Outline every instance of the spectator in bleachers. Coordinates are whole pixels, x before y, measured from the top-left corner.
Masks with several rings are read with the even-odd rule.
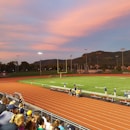
[[[50,130],[55,130],[55,128],[59,126],[60,122],[57,118],[51,125],[50,128]]]
[[[67,130],[75,130],[75,127],[73,125],[69,124],[67,126]]]
[[[60,130],[60,128],[59,127],[55,127],[54,130]]]
[[[28,110],[26,113],[26,118],[28,118],[32,117],[32,110]]]
[[[6,104],[0,104],[0,114],[4,111],[6,110]]]
[[[10,121],[11,122],[9,122],[6,124],[0,126],[0,130],[24,130],[24,128],[23,123],[24,125],[24,118],[23,114],[15,114],[17,115],[13,115]],[[23,126],[23,127],[22,127],[22,126]]]
[[[64,126],[64,122],[62,121],[60,121],[60,123],[58,127],[61,129],[59,130],[65,130]]]
[[[47,118],[43,121],[45,121],[45,128],[46,130],[50,130],[51,123],[50,118],[50,116],[48,115],[44,118]]]
[[[25,112],[24,108],[24,104],[23,103],[19,103],[18,108],[19,106],[19,113],[24,114],[24,110]]]
[[[3,111],[0,115],[0,125],[3,125],[8,123],[12,117],[13,115],[18,113],[18,108],[13,104],[9,105],[8,104],[7,110]]]
[[[17,125],[18,129],[19,130],[25,130],[24,127],[24,115],[22,114],[17,114],[13,115],[13,116],[10,121],[10,123],[13,123]]]
[[[47,116],[44,112],[42,115],[43,120],[44,118],[44,123],[48,122],[47,121],[46,118]]]
[[[38,128],[38,119],[41,118],[42,118],[41,115],[40,111],[34,111],[33,114],[33,120],[35,123],[35,127]]]
[[[32,112],[32,110],[28,110],[26,114],[27,118],[26,116],[25,125],[25,129],[28,130],[36,130],[38,127],[38,119],[41,118],[40,113],[36,111]]]
[[[9,100],[6,95],[7,94],[3,94],[3,95],[0,101],[0,104],[9,104]]]
[[[25,130],[36,130],[36,124],[34,118],[35,117],[28,117],[25,122]]]
[[[8,106],[9,100],[6,96],[6,93],[5,95],[4,93],[0,101],[0,115],[3,111],[7,110],[6,109],[7,104]]]
[[[9,102],[9,105],[15,104],[16,102],[17,101],[13,100]]]
[[[45,126],[44,119],[41,117],[39,117],[37,121],[37,126],[38,124],[37,130],[45,130]]]

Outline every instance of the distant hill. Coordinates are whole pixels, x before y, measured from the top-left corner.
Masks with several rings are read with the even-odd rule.
[[[125,66],[129,66],[130,64],[130,50],[128,51],[124,51],[122,56],[122,52],[120,51],[116,52],[112,52],[98,51],[93,52],[85,54],[84,54],[80,57],[78,57],[74,59],[72,59],[72,63],[74,67],[75,66],[78,64],[78,65],[82,65],[86,64],[86,60],[87,60],[87,64],[90,66],[91,65],[95,65],[97,64],[101,66],[107,65],[107,66],[111,65],[109,66],[121,66],[122,64],[122,57],[123,57],[123,62]],[[57,66],[57,59],[50,59],[48,60],[43,60],[41,61],[42,65],[52,67]],[[59,59],[59,64],[65,65],[65,60]],[[71,59],[68,59],[67,61],[67,65],[70,66],[71,62]],[[39,64],[39,61],[38,61],[33,64]]]

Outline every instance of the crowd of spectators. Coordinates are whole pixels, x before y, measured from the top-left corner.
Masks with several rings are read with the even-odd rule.
[[[16,101],[13,99],[9,99],[6,94],[3,94],[1,98],[0,99],[0,130],[75,130],[75,127],[69,124],[65,126],[63,121],[56,119],[52,122],[51,121],[50,116],[46,114],[47,115],[43,115],[37,110],[34,111],[30,109],[26,109],[25,106],[24,102],[20,99],[19,100],[16,104]]]

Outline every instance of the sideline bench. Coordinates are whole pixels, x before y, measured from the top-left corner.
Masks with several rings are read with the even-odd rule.
[[[130,99],[121,99],[118,101],[122,104],[128,105],[129,107],[130,103]]]
[[[61,87],[51,86],[50,89],[51,90],[60,92],[69,93],[69,88],[65,88]]]
[[[90,97],[98,99],[101,99],[101,96],[96,94],[90,94]]]
[[[130,98],[125,99],[127,98],[121,96],[107,95],[106,95],[102,93],[98,93],[89,91],[82,90],[81,95],[84,97],[88,97],[100,100],[111,102],[113,102],[125,105],[130,106]],[[61,92],[68,93],[69,95],[69,92],[70,88],[61,87],[57,86],[52,86],[51,85],[50,90]]]
[[[90,93],[90,97],[97,99],[101,99],[107,101],[114,102],[115,101],[114,98],[107,95],[95,94],[92,93],[91,95]]]

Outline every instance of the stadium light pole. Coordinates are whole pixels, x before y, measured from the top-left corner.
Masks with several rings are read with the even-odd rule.
[[[20,55],[16,55],[17,60],[16,58],[17,64],[17,72],[19,72],[19,59]]]
[[[71,73],[72,71],[72,55],[70,55],[71,65]]]
[[[88,72],[88,64],[87,61],[88,63],[87,58],[87,50],[89,49],[84,49],[86,52],[86,72]]]
[[[125,51],[125,48],[121,48],[122,54],[122,70],[124,70],[124,56],[123,52]]]
[[[0,57],[0,74],[2,70],[1,71],[2,63],[2,59]]]
[[[116,65],[118,68],[118,57],[120,56],[116,55],[115,58],[116,56]]]
[[[41,71],[42,73],[41,68],[41,59],[40,57],[40,61],[39,68],[40,66],[39,72],[40,70],[40,74],[41,76]],[[36,53],[41,56],[43,53],[41,52]]]

